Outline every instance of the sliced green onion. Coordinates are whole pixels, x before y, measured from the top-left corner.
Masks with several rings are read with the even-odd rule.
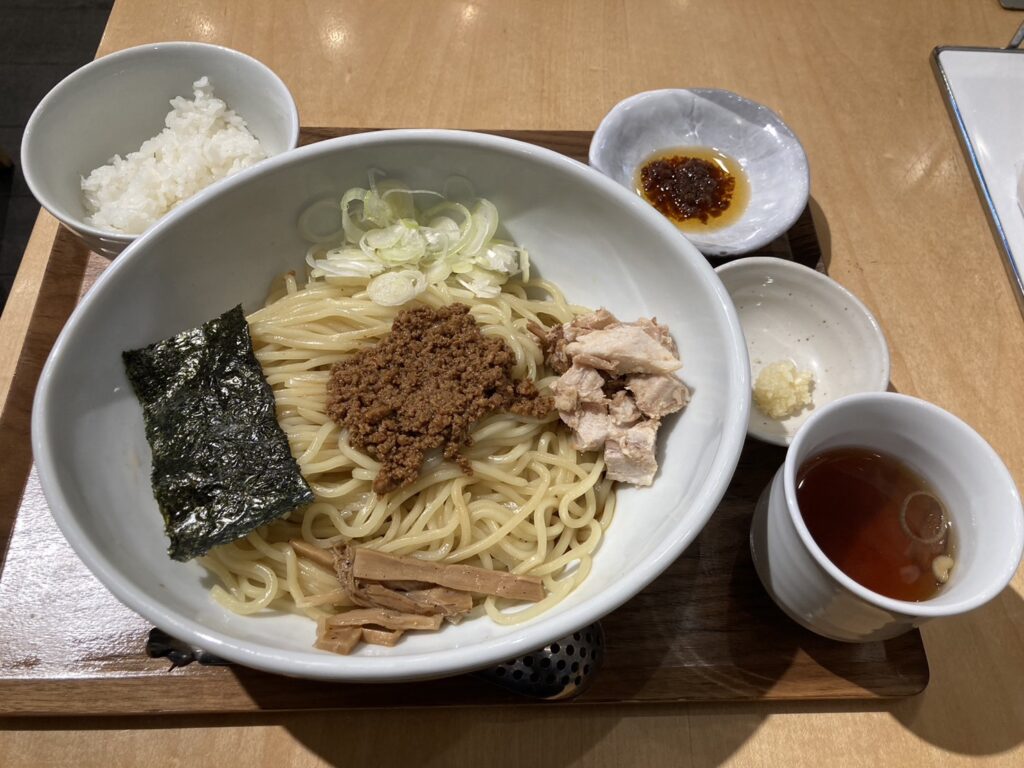
[[[378,194],[372,190],[366,193],[363,202],[363,220],[378,227],[387,227],[394,223],[396,217],[389,203]]]
[[[483,299],[499,295],[502,285],[512,276],[521,275],[524,282],[529,276],[529,259],[526,250],[511,242],[495,239],[499,224],[498,210],[488,200],[476,198],[468,181],[454,177],[445,187],[446,195],[428,190],[412,190],[397,180],[384,178],[380,171],[370,171],[368,188],[349,188],[337,204],[321,199],[302,212],[299,219],[299,233],[313,245],[305,255],[314,277],[325,276],[359,278],[372,277],[366,292],[373,302],[391,307],[407,302],[431,286],[453,280]],[[417,207],[416,196],[427,195],[443,198],[424,210]]]
[[[498,223],[498,211],[489,201],[480,199],[472,212],[472,222],[469,239],[460,250],[474,255],[481,251],[484,247],[493,237],[496,231]]]
[[[337,200],[325,199],[313,203],[300,214],[297,225],[301,237],[309,242],[316,243],[325,243],[336,242],[344,233],[340,208]]]
[[[388,267],[383,262],[356,249],[343,247],[328,250],[321,258],[316,258],[314,253],[307,253],[306,262],[318,275],[326,275],[342,277],[371,277],[384,271]]]
[[[493,298],[499,295],[504,280],[500,280],[494,273],[478,268],[474,268],[467,273],[456,278],[457,282],[461,284],[479,298]]]
[[[428,284],[435,284],[444,282],[452,273],[451,265],[443,258],[435,261],[428,266],[425,275]]]
[[[477,266],[507,275],[512,275],[519,271],[519,256],[516,248],[501,244],[493,244],[483,251],[476,257]]]
[[[521,278],[522,282],[527,283],[530,279],[530,263],[528,251],[524,248],[519,247],[519,270],[521,274]]]
[[[358,220],[354,219],[351,212],[352,203],[362,204],[368,191],[360,188],[354,188],[347,191],[343,196],[340,203],[343,229],[346,239],[349,243],[358,244],[366,229],[359,224],[362,218],[361,214]]]
[[[407,186],[396,180],[386,179],[376,185],[376,192],[384,203],[389,206],[393,215],[399,219],[415,217],[415,205],[409,190]]]
[[[403,270],[383,273],[372,279],[367,287],[367,293],[372,301],[383,306],[400,306],[412,300],[426,289],[427,282],[423,273],[416,270]]]
[[[364,233],[360,241],[360,247],[364,252],[376,254],[379,251],[395,247],[401,241],[404,229],[403,225],[399,223],[388,227],[369,230]]]

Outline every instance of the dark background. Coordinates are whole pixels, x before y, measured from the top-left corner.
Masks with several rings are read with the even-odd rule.
[[[29,191],[20,170],[20,147],[23,130],[34,107],[53,86],[70,73],[93,59],[114,0],[0,0],[0,148],[13,162],[13,168],[0,167],[0,312],[4,306],[40,207]]]

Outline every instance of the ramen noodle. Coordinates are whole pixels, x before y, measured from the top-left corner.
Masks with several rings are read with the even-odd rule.
[[[471,431],[471,444],[460,451],[472,474],[439,454],[428,457],[415,481],[384,495],[373,493],[380,462],[350,444],[346,431],[328,416],[327,387],[332,365],[386,338],[397,313],[410,306],[445,307],[457,302],[465,304],[484,335],[500,337],[515,354],[513,373],[546,391],[558,376],[548,368],[537,336],[528,327],[550,329],[588,311],[569,304],[554,285],[540,280],[507,282],[494,297],[481,297],[468,288],[445,283],[431,284],[405,307],[376,304],[367,293],[368,277],[313,276],[302,288],[291,273],[276,286],[264,307],[248,317],[255,352],[276,398],[278,420],[315,498],[313,503],[230,544],[215,548],[203,561],[221,582],[212,589],[215,600],[232,611],[249,615],[269,607],[294,610],[320,620],[352,607],[351,599],[335,573],[288,543],[295,540],[324,551],[345,544],[446,564],[461,564],[542,579],[545,597],[527,606],[492,595],[482,599],[482,611],[497,623],[510,624],[528,620],[565,598],[589,574],[592,557],[614,514],[615,496],[600,453],[578,451],[555,411],[542,418],[498,412],[479,420]]]

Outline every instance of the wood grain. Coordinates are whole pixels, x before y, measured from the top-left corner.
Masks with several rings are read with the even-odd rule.
[[[603,670],[578,703],[699,701],[703,700],[876,698],[913,695],[923,689],[928,679],[927,663],[918,632],[886,643],[855,646],[826,641],[791,624],[767,598],[752,568],[747,543],[750,518],[759,494],[783,459],[784,451],[752,442],[746,449],[728,494],[701,536],[661,578],[603,622],[608,644]],[[0,578],[0,676],[0,714],[124,714],[186,712],[234,712],[297,709],[447,706],[528,703],[470,676],[413,685],[345,686],[286,679],[241,668],[191,666],[168,674],[166,661],[149,659],[144,652],[149,625],[111,597],[79,561],[55,527],[33,471],[17,506],[16,524]],[[37,313],[12,384],[9,415],[0,425],[10,450],[5,480],[14,488],[17,469],[27,473],[31,457],[26,445],[28,402],[43,360],[64,320],[107,262],[86,250],[64,229],[57,236],[37,304]],[[790,233],[764,250],[815,265],[820,257],[810,212],[805,212]],[[507,134],[581,159],[590,143],[590,132],[515,131]],[[303,131],[304,143],[357,131],[319,127]],[[63,563],[59,577],[53,573],[52,563]]]
[[[881,321],[893,354],[893,382],[900,391],[929,399],[963,417],[994,445],[1021,485],[1024,480],[1024,390],[1024,325],[927,61],[934,45],[1005,46],[1023,17],[990,0],[864,0],[860,2],[705,0],[454,0],[411,3],[394,0],[177,0],[133,0],[116,3],[99,53],[157,40],[192,39],[223,44],[252,54],[279,72],[295,95],[304,123],[314,125],[592,130],[617,100],[650,88],[702,86],[728,88],[773,107],[802,139],[811,166],[813,215],[830,273],[865,301]],[[80,719],[16,720],[0,731],[3,768],[27,766],[252,765],[529,765],[594,766],[651,765],[1018,766],[1024,762],[1024,574],[1018,572],[1012,587],[978,612],[923,627],[932,676],[924,694],[901,702],[680,704],[651,707],[602,706],[315,713],[93,721]],[[0,326],[0,401],[14,371],[57,231],[52,218],[41,216]]]

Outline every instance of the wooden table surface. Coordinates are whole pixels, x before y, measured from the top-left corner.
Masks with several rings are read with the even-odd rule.
[[[506,0],[344,0],[120,0],[114,7],[99,53],[159,40],[190,39],[219,43],[253,54],[278,72],[294,93],[304,125],[415,127],[593,129],[610,106],[632,93],[653,88],[699,86],[727,88],[774,107],[801,138],[809,156],[817,225],[824,234],[829,272],[863,299],[879,317],[891,345],[895,388],[936,402],[974,425],[1002,455],[1019,483],[1024,479],[1024,323],[929,66],[930,50],[940,44],[1005,46],[1024,15],[1003,10],[996,0],[863,0],[854,4],[809,0],[676,0],[618,1]],[[933,676],[924,695],[895,703],[561,708],[368,712],[190,718],[0,721],[0,763],[6,767],[55,765],[442,765],[888,765],[1024,764],[1024,573],[1019,572],[1012,588],[979,611],[923,629]],[[52,218],[40,216],[0,325],[0,402],[4,402],[56,229]]]

